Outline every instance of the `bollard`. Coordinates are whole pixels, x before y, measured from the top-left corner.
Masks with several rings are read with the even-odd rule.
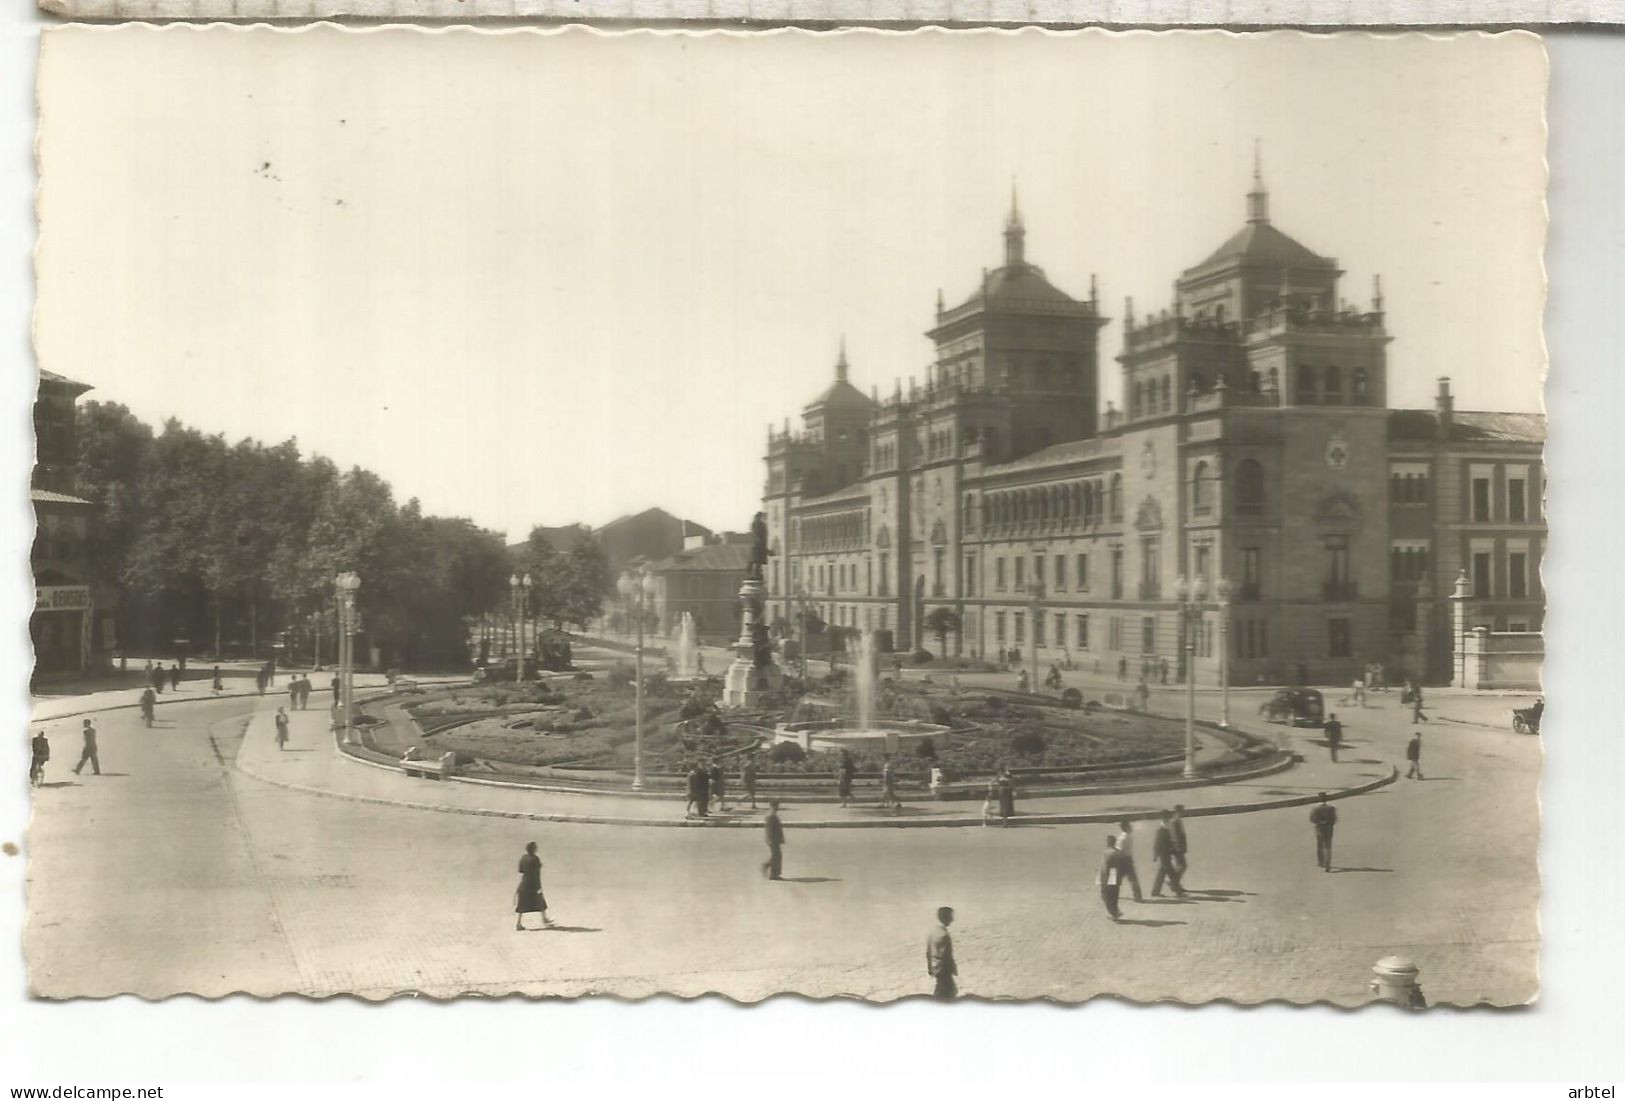
[[[1371,968],[1375,977],[1370,984],[1370,989],[1378,1000],[1386,1001],[1406,1008],[1419,1009],[1427,1007],[1418,979],[1420,970],[1415,963],[1404,957],[1394,955],[1382,958]]]

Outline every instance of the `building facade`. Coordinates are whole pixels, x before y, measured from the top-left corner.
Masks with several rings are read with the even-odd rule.
[[[746,537],[724,535],[720,537],[692,536],[683,551],[647,566],[656,586],[652,599],[656,632],[671,638],[685,613],[692,617],[698,639],[708,644],[727,645],[737,640],[740,632],[740,588],[747,575],[751,549]]]
[[[1005,260],[964,303],[939,310],[929,335],[937,351],[927,379],[884,397],[852,387],[843,347],[831,387],[803,409],[801,429],[768,430],[764,503],[770,535],[768,618],[784,629],[805,609],[834,625],[889,631],[897,648],[945,645],[950,653],[990,658],[1014,650],[1112,671],[1166,665],[1179,677],[1192,644],[1199,678],[1213,675],[1226,644],[1232,683],[1346,682],[1371,663],[1430,682],[1450,679],[1453,645],[1449,596],[1462,569],[1472,583],[1469,625],[1538,633],[1544,609],[1538,569],[1545,543],[1542,415],[1458,412],[1444,378],[1433,410],[1398,410],[1388,407],[1387,331],[1380,282],[1363,308],[1339,297],[1339,269],[1271,224],[1266,190],[1256,176],[1242,229],[1175,281],[1172,306],[1139,319],[1125,302],[1123,352],[1118,358],[1125,408],[1097,410],[1101,309],[1092,284],[1087,298],[1071,298],[1026,259],[1025,229],[1014,205],[1005,230]],[[1199,616],[1181,614],[1180,581],[1201,579],[1206,595]],[[1215,595],[1222,578],[1230,596],[1222,609]]]
[[[30,619],[30,635],[35,657],[35,677],[84,673],[101,666],[116,644],[111,596],[93,585],[87,563],[95,511],[92,503],[76,495],[77,442],[76,399],[91,387],[42,369],[34,413],[36,460],[31,477],[31,500],[36,518],[36,532],[30,556],[36,589],[35,607]]]

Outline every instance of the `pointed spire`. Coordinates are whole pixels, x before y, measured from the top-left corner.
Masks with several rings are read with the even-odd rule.
[[[1092,272],[1090,276],[1090,300],[1091,305],[1098,305],[1098,284],[1096,274]]]
[[[848,365],[844,332],[840,339],[838,359],[836,365],[836,378],[838,382],[846,382],[848,378]]]
[[[1384,302],[1383,298],[1380,273],[1373,276],[1372,299],[1372,312],[1380,314],[1384,312]]]
[[[939,315],[945,312],[944,298],[942,289],[939,287],[936,294],[936,310]]]
[[[1255,138],[1253,187],[1247,196],[1247,222],[1252,223],[1269,223],[1268,196],[1262,178],[1260,142]]]
[[[1134,314],[1133,300],[1132,296],[1126,296],[1124,312],[1126,327],[1132,329],[1135,321]]]
[[[1021,218],[1015,181],[1012,178],[1012,199],[1010,213],[1004,233],[1006,245],[1006,267],[1020,267],[1025,265],[1024,254],[1025,229]]]

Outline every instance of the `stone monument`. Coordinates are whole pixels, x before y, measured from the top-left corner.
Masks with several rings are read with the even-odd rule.
[[[725,672],[722,706],[732,708],[759,707],[765,694],[778,688],[782,679],[781,671],[774,661],[764,617],[765,567],[769,554],[765,514],[757,513],[751,527],[753,537],[752,552],[747,574],[739,592],[742,614],[741,633],[735,645],[736,658]]]

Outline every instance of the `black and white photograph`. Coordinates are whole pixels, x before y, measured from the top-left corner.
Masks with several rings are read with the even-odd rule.
[[[810,999],[1376,1005],[1414,1010],[1527,1006],[1539,996],[1546,542],[1546,49],[1531,33],[722,32],[117,27],[49,29],[39,63],[32,687],[24,961],[34,999],[311,996]]]

